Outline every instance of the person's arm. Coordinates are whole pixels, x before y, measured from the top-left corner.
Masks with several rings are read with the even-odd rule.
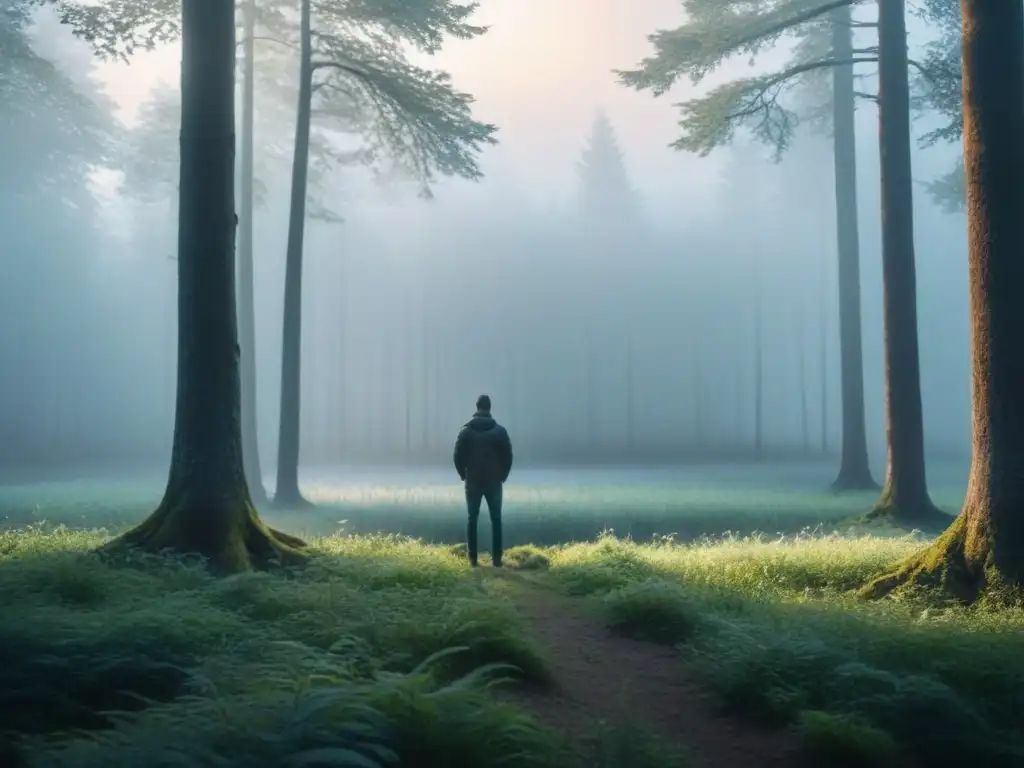
[[[466,456],[468,437],[468,427],[463,427],[459,432],[456,439],[453,454],[453,462],[460,479],[465,480],[466,472]]]
[[[503,430],[503,435],[501,443],[501,447],[504,473],[503,474],[502,482],[507,481],[511,471],[513,463],[513,452],[510,437],[507,430]]]

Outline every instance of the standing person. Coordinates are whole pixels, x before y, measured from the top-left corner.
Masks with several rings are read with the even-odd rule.
[[[491,414],[491,399],[484,393],[476,400],[476,412],[471,420],[464,425],[458,434],[453,453],[454,466],[464,483],[468,515],[467,534],[467,546],[470,563],[476,568],[478,557],[477,534],[481,503],[486,498],[492,528],[492,559],[495,567],[502,567],[502,524],[501,517],[503,484],[509,476],[513,461],[513,456],[510,438],[506,429],[495,421]]]

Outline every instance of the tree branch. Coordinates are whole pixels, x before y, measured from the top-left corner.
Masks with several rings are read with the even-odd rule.
[[[742,109],[726,116],[726,120],[734,120],[751,115],[768,105],[763,103],[765,95],[773,88],[801,74],[825,68],[853,65],[864,63],[877,63],[877,57],[854,57],[847,59],[822,59],[797,65],[778,73],[762,82],[758,91],[753,98],[753,103]]]

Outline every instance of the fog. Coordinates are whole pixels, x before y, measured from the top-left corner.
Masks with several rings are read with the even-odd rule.
[[[495,417],[509,428],[521,463],[674,462],[750,457],[753,448],[756,338],[763,342],[766,456],[836,453],[840,437],[835,235],[830,138],[806,128],[780,163],[740,136],[732,146],[703,159],[673,151],[678,102],[696,93],[687,83],[659,100],[616,85],[611,69],[632,67],[648,50],[645,34],[680,21],[675,0],[628,4],[609,0],[486,0],[480,16],[494,28],[481,39],[451,45],[436,62],[477,98],[476,115],[499,126],[499,145],[483,155],[481,182],[441,180],[425,202],[411,183],[382,183],[360,166],[337,168],[320,177],[314,198],[344,221],[309,220],[305,252],[302,371],[302,465],[308,469],[350,463],[446,463],[456,433],[482,391],[492,395]],[[131,195],[95,149],[45,103],[33,114],[1,106],[0,228],[5,252],[0,267],[0,461],[8,467],[161,464],[169,457],[176,382],[175,178]],[[920,340],[926,440],[933,459],[969,453],[969,353],[964,217],[939,211],[921,188],[915,199]],[[257,171],[265,191],[257,207],[255,249],[259,434],[264,472],[271,476],[276,454],[284,264],[289,184],[288,149],[290,110],[261,91]],[[858,107],[858,156],[865,377],[869,443],[876,476],[884,458],[880,241],[877,116],[873,103]],[[35,29],[36,51],[110,110],[127,145],[152,88],[177,82],[173,49],[145,55],[133,65],[100,64],[53,19],[41,17]],[[636,204],[634,215],[595,215],[577,167],[600,109],[614,128]],[[916,151],[914,174],[922,182],[946,172],[959,147]],[[710,82],[749,71],[741,61]],[[158,155],[138,152],[135,159],[157,164]],[[90,175],[74,172],[83,156]],[[925,36],[911,23],[914,44]]]

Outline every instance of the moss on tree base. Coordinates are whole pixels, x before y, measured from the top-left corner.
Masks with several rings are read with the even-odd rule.
[[[261,521],[252,503],[247,500],[228,500],[217,503],[218,508],[228,504],[231,509],[216,508],[212,504],[166,498],[147,520],[108,543],[101,550],[107,552],[132,549],[153,553],[169,550],[185,554],[199,554],[208,560],[212,570],[223,575],[254,569],[265,569],[273,566],[302,564],[309,557],[303,551],[306,543],[297,537],[270,528]]]
[[[924,550],[912,556],[900,564],[891,572],[875,578],[860,590],[859,596],[868,599],[878,599],[906,587],[914,587],[934,590],[959,602],[972,603],[985,591],[988,580],[985,566],[966,556],[967,518],[961,514],[939,538]]]

